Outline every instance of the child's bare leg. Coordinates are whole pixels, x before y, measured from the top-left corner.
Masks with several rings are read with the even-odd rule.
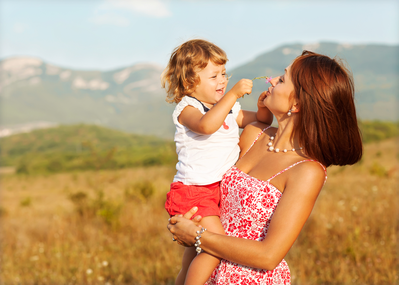
[[[183,284],[190,285],[203,285],[209,278],[213,271],[220,262],[220,259],[209,254],[205,252],[202,252],[193,259],[195,260],[192,261],[186,276],[185,283]],[[203,218],[200,223],[204,227],[211,232],[221,234],[225,234],[223,227],[218,216],[209,216]]]
[[[176,279],[175,284],[176,285],[183,285],[185,281],[186,276],[189,268],[192,261],[196,256],[197,254],[195,250],[195,247],[190,247],[186,248],[183,255],[182,264],[182,268],[179,273]]]

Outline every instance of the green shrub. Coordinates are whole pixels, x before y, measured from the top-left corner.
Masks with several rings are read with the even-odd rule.
[[[155,188],[152,182],[145,180],[147,181],[142,181],[135,184],[134,187],[137,191],[140,194],[146,199],[150,198],[155,192]]]
[[[59,172],[64,170],[64,164],[62,160],[60,159],[53,159],[47,162],[46,168],[50,173]]]
[[[102,190],[97,190],[95,199],[90,199],[86,193],[81,191],[69,195],[70,200],[74,203],[76,212],[83,218],[87,218],[91,219],[97,217],[98,217],[104,222],[109,225],[118,225],[120,212],[122,208],[122,205],[113,201],[109,201],[104,198],[104,194]]]
[[[8,213],[8,212],[4,207],[0,207],[0,217],[3,217],[7,215]]]
[[[30,172],[30,165],[25,161],[27,160],[22,160],[17,164],[16,169],[16,173],[19,174],[29,174]]]
[[[124,192],[126,200],[139,200],[144,201],[149,199],[154,195],[155,191],[155,187],[151,181],[145,180],[144,181],[140,181],[126,187]]]
[[[75,207],[75,209],[79,214],[81,216],[87,215],[88,213],[88,198],[86,193],[81,191],[79,191],[75,193],[69,195],[69,198],[73,203]]]
[[[25,207],[26,207],[30,206],[32,202],[30,197],[27,197],[25,198],[20,201],[20,206]]]
[[[359,126],[361,130],[363,142],[368,143],[368,142],[379,141],[393,137],[398,136],[399,134],[399,122],[393,122],[371,121],[360,121]]]
[[[388,173],[386,169],[381,165],[377,162],[374,162],[371,168],[370,169],[370,173],[379,177],[387,177],[388,175]]]

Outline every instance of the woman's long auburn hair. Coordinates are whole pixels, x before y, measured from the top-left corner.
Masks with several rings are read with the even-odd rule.
[[[299,143],[304,149],[307,156],[317,160],[327,167],[331,165],[348,165],[356,163],[361,159],[363,150],[360,132],[358,125],[354,100],[354,83],[350,72],[337,59],[332,59],[327,56],[307,51],[303,51],[302,55],[296,58],[291,67],[291,77],[294,87],[294,96],[299,105],[299,111],[296,115],[293,136],[299,136]]]

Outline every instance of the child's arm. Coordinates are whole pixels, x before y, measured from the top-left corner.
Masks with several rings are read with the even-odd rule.
[[[238,98],[242,97],[245,94],[250,94],[252,90],[252,80],[246,79],[241,79],[238,83],[234,85],[232,89],[224,95],[220,101],[216,104],[204,115],[200,111],[195,108],[191,106],[187,106],[181,113],[179,117],[179,122],[194,132],[201,134],[208,135],[213,133],[217,131],[222,125],[228,114]]]
[[[249,124],[253,122],[258,121],[264,123],[268,125],[271,125],[273,121],[273,115],[268,108],[264,105],[263,100],[265,99],[266,93],[268,91],[265,91],[260,94],[257,104],[258,110],[257,112],[248,111],[244,110],[240,110],[238,115],[237,118],[237,124],[238,124],[240,128],[244,128]]]

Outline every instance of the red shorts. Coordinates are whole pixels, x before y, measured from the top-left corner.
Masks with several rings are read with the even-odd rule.
[[[196,205],[199,209],[192,218],[198,215],[203,217],[210,216],[216,216],[220,217],[219,205],[220,199],[220,182],[207,185],[186,185],[181,182],[175,182],[171,184],[170,192],[168,192],[165,204],[165,208],[171,217],[178,214],[184,214]]]

